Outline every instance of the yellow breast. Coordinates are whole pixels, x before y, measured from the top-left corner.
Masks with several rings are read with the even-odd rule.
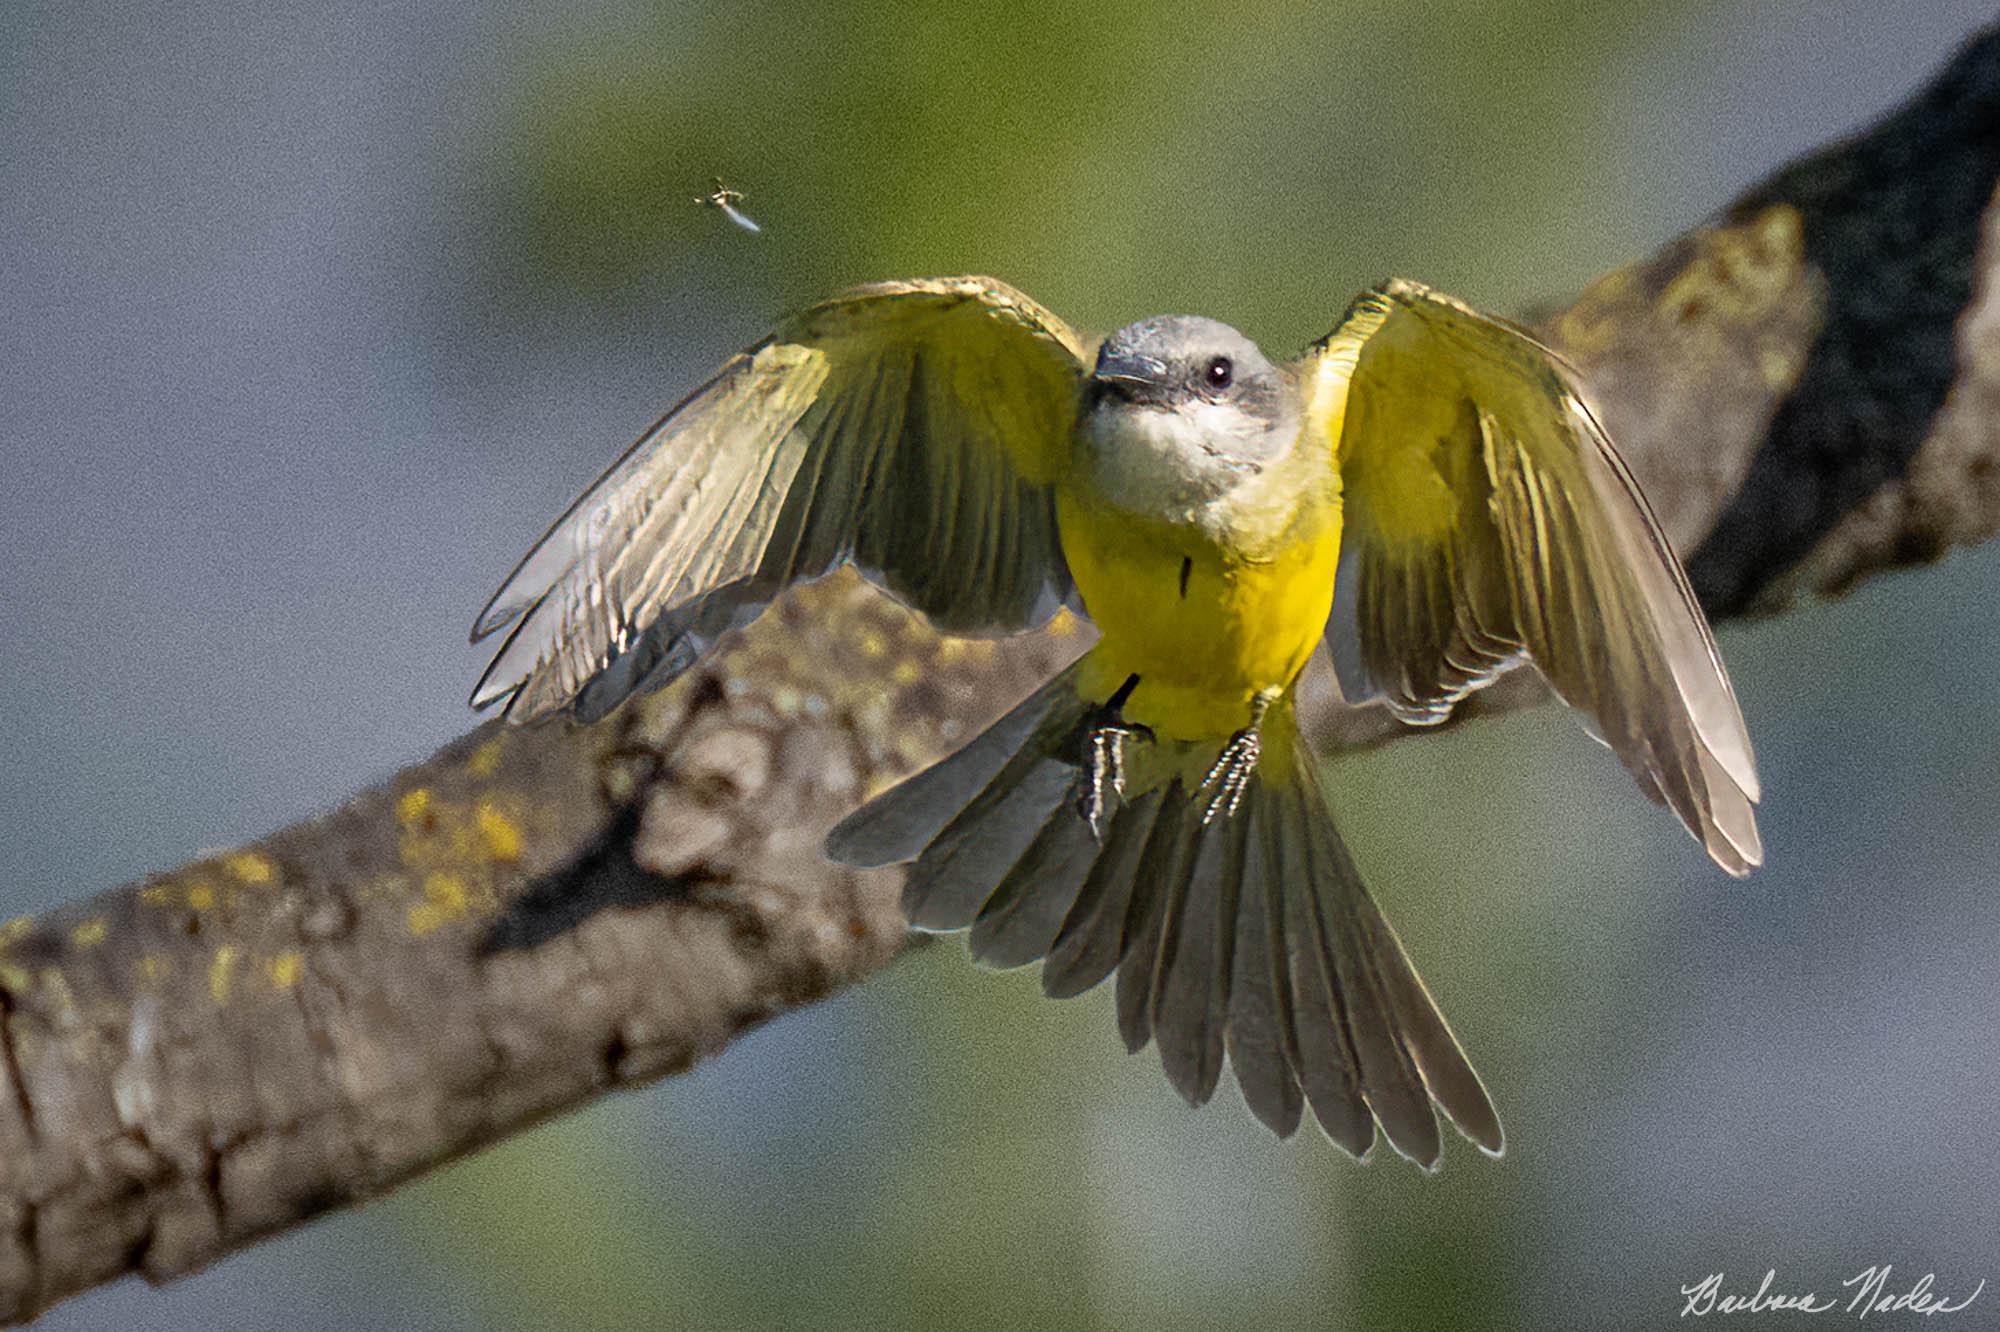
[[[1252,695],[1292,684],[1323,635],[1332,600],[1340,534],[1338,499],[1303,509],[1255,560],[1197,528],[1137,517],[1067,487],[1057,497],[1062,548],[1086,608],[1103,636],[1087,664],[1084,689],[1106,698],[1132,674],[1141,681],[1123,710],[1126,717],[1173,739],[1198,740],[1229,735],[1246,724]]]

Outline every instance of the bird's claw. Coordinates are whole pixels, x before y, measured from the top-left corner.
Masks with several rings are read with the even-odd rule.
[[[1104,816],[1113,798],[1122,798],[1125,790],[1124,744],[1127,739],[1137,737],[1151,740],[1154,734],[1148,726],[1107,719],[1091,728],[1087,734],[1083,788],[1079,798],[1079,811],[1089,827],[1094,838],[1102,840]]]
[[[1253,725],[1234,734],[1224,746],[1198,789],[1217,788],[1201,820],[1205,826],[1220,817],[1230,817],[1236,812],[1255,772],[1261,755],[1261,745],[1257,727]]]

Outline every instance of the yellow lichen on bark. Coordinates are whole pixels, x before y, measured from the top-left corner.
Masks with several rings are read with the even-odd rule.
[[[465,773],[476,780],[484,780],[491,777],[498,771],[506,740],[506,733],[502,731],[476,748],[465,764]]]
[[[254,851],[240,851],[227,857],[224,862],[225,867],[232,876],[245,885],[261,886],[276,882],[277,870],[275,863],[265,855]]]
[[[265,973],[274,989],[285,990],[297,984],[303,972],[303,955],[295,950],[288,950],[267,959],[264,964]]]
[[[240,950],[234,944],[225,944],[218,947],[211,960],[208,970],[208,980],[211,999],[219,1006],[228,1002],[231,991],[234,965]]]
[[[522,850],[523,834],[518,824],[504,812],[496,798],[487,798],[476,806],[475,818],[487,854],[492,860],[510,863],[519,859]]]
[[[423,899],[411,905],[406,916],[410,930],[416,936],[425,935],[450,922],[466,917],[470,911],[472,895],[464,878],[450,871],[434,870],[425,875],[423,882]]]

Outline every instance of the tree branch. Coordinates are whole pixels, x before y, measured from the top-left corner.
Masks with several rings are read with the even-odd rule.
[[[133,1271],[164,1280],[621,1086],[681,1071],[751,1027],[885,966],[904,941],[893,873],[853,874],[818,857],[823,830],[863,795],[953,748],[1081,647],[1077,625],[1002,644],[945,640],[852,578],[836,577],[791,595],[696,675],[592,728],[484,726],[331,815],[0,932],[0,1314],[21,1321],[65,1296]],[[1577,364],[1717,617],[1771,609],[1990,536],[2000,524],[2000,250],[2000,29],[1977,39],[1914,101],[1864,135],[1796,163],[1648,261],[1603,277],[1544,329]],[[1330,746],[1357,746],[1402,733],[1377,714],[1325,707],[1315,731]],[[1479,699],[1477,713],[1534,696],[1509,681]]]

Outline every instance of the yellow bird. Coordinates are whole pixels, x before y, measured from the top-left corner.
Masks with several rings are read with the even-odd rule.
[[[1010,633],[1037,626],[1066,603],[1090,618],[1101,635],[1085,656],[960,750],[853,812],[828,838],[829,855],[859,867],[909,863],[902,905],[919,930],[969,930],[973,955],[998,967],[1041,961],[1048,994],[1076,995],[1117,972],[1117,1019],[1131,1050],[1156,1041],[1170,1082],[1195,1105],[1211,1097],[1226,1058],[1257,1118],[1288,1136],[1308,1106],[1331,1139],[1359,1157],[1381,1129],[1396,1151],[1430,1168],[1442,1153],[1433,1101],[1480,1148],[1499,1154],[1503,1131],[1482,1085],[1341,844],[1293,718],[1296,683],[1324,641],[1348,700],[1379,699],[1411,725],[1440,722],[1459,698],[1520,663],[1530,664],[1733,875],[1760,863],[1753,754],[1722,661],[1682,572],[1636,486],[1560,360],[1525,333],[1410,281],[1393,280],[1361,296],[1331,334],[1285,366],[1213,319],[1168,315],[1132,323],[1095,347],[1023,293],[986,277],[866,285],[802,313],[728,363],[638,442],[535,546],[476,621],[474,641],[514,626],[472,697],[523,721],[568,708],[585,721],[672,679],[789,585],[851,563],[949,633]]]

